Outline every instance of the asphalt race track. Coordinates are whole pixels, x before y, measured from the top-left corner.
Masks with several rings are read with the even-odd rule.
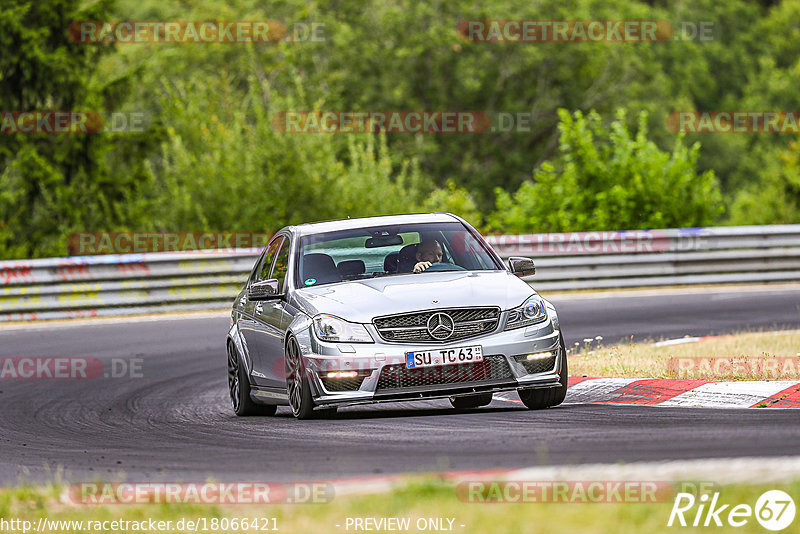
[[[235,418],[228,405],[223,337],[229,322],[223,317],[41,327],[23,330],[0,330],[0,357],[39,356],[84,356],[103,360],[141,358],[141,377],[86,380],[0,380],[0,484],[63,478],[72,481],[102,479],[131,481],[243,480],[313,479],[421,471],[507,468],[537,465],[721,457],[795,455],[800,451],[800,414],[794,410],[764,410],[692,409],[570,404],[542,412],[530,412],[515,404],[499,401],[472,413],[455,413],[446,400],[341,409],[336,420],[297,422],[284,407],[275,417]],[[554,298],[568,342],[601,335],[607,343],[632,336],[636,339],[714,334],[747,329],[800,328],[800,289],[682,293],[667,295]]]

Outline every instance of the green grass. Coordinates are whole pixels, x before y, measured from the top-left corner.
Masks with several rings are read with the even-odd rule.
[[[710,531],[708,528],[666,528],[673,502],[609,504],[562,503],[483,504],[462,502],[456,495],[453,484],[429,478],[413,481],[386,494],[334,498],[329,504],[265,506],[255,505],[221,506],[189,505],[81,505],[61,500],[64,489],[56,486],[26,487],[0,490],[0,516],[6,520],[14,518],[29,520],[35,524],[42,515],[50,519],[96,521],[120,519],[133,520],[153,519],[177,521],[182,518],[275,518],[280,532],[297,533],[321,533],[354,532],[345,528],[347,517],[392,517],[411,518],[412,526],[409,532],[418,532],[414,526],[418,518],[455,518],[453,531],[461,533],[583,533],[653,533],[674,530],[678,532]],[[759,495],[769,489],[782,489],[800,503],[800,481],[783,484],[751,485],[735,485],[719,487],[721,503],[754,505]],[[752,517],[746,526],[734,530],[744,533],[765,531]],[[785,532],[795,532],[800,520],[799,516]],[[727,526],[710,530],[724,533],[735,529]],[[217,532],[235,532],[230,529]]]

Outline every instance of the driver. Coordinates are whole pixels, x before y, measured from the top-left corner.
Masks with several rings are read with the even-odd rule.
[[[441,244],[435,240],[431,239],[421,242],[417,249],[416,256],[417,262],[413,269],[413,273],[419,273],[429,268],[434,263],[442,262],[443,252]]]

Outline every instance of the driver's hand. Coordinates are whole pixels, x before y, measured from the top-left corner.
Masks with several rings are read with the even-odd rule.
[[[413,272],[418,273],[423,271],[430,267],[433,264],[430,262],[424,261],[422,262],[418,262],[414,267]]]

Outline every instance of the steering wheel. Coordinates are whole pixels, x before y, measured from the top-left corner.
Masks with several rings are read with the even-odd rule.
[[[465,271],[466,269],[458,265],[454,264],[440,262],[438,263],[434,263],[429,267],[421,272],[430,272],[441,271],[439,272],[448,271]]]

